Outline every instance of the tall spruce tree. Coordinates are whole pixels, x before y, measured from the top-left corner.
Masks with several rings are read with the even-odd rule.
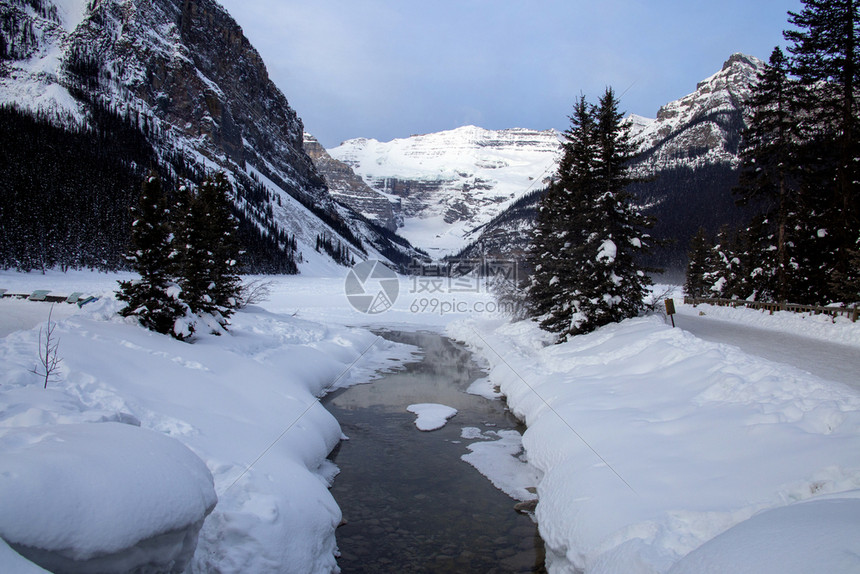
[[[539,319],[542,329],[559,334],[561,340],[565,340],[571,328],[573,309],[572,297],[576,294],[579,270],[574,267],[574,253],[585,242],[585,221],[589,215],[584,206],[588,204],[587,196],[594,192],[593,178],[596,153],[596,129],[591,105],[582,95],[574,106],[573,114],[569,117],[570,126],[564,133],[563,154],[555,177],[538,207],[537,220],[530,250],[531,265],[534,271],[528,294],[531,315]]]
[[[860,148],[858,144],[858,112],[856,98],[860,77],[860,0],[802,0],[804,7],[799,13],[789,12],[789,23],[797,28],[784,32],[792,55],[791,72],[805,89],[800,100],[802,111],[797,117],[804,130],[806,157],[800,161],[806,169],[803,183],[808,200],[804,208],[805,221],[799,226],[806,231],[808,240],[816,246],[808,250],[815,258],[811,263],[819,272],[819,286],[810,289],[818,292],[818,300],[860,300],[860,287],[855,279],[860,273],[857,267],[860,230]]]
[[[797,266],[797,254],[793,248],[803,238],[796,236],[794,222],[799,217],[798,155],[801,138],[797,123],[799,93],[795,82],[789,78],[789,61],[779,47],[773,50],[768,63],[760,73],[749,100],[750,118],[748,126],[743,132],[740,152],[741,174],[738,187],[734,190],[741,206],[755,201],[765,216],[749,229],[750,234],[754,232],[759,236],[748,239],[755,243],[767,242],[763,249],[773,248],[766,258],[755,262],[756,278],[748,278],[758,285],[758,296],[784,301],[790,298],[799,278],[794,272]]]
[[[630,181],[627,166],[632,154],[628,127],[622,123],[623,116],[618,110],[618,101],[610,87],[600,99],[598,105],[594,110],[597,151],[594,163],[593,191],[582,206],[588,216],[581,220],[585,230],[585,241],[576,252],[575,267],[581,271],[578,288],[579,293],[574,300],[574,317],[571,334],[590,332],[603,325],[635,316],[643,309],[643,299],[652,281],[636,263],[636,257],[647,245],[648,237],[644,230],[651,224],[633,204],[626,188]]]
[[[132,250],[127,256],[127,261],[140,276],[139,280],[121,281],[117,299],[128,304],[119,313],[124,316],[136,316],[144,327],[157,332],[170,335],[183,340],[190,334],[183,328],[178,328],[178,320],[187,314],[187,306],[178,298],[179,290],[172,277],[173,264],[171,257],[174,247],[172,243],[173,236],[169,222],[170,214],[160,180],[151,174],[143,183],[139,204],[133,211],[135,218],[132,228]]]
[[[529,292],[533,313],[540,321],[542,328],[558,334],[560,342],[576,334],[589,332],[603,325],[637,315],[642,310],[644,296],[651,281],[636,262],[636,255],[648,246],[648,221],[632,203],[632,198],[625,189],[630,182],[627,167],[632,152],[627,126],[623,123],[614,92],[608,88],[596,108],[581,97],[574,107],[570,128],[565,133],[566,140],[557,178],[541,203],[532,249],[535,272]]]

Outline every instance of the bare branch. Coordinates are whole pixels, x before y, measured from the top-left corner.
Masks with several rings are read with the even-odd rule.
[[[253,304],[264,302],[269,300],[272,287],[275,281],[258,279],[254,279],[242,285],[239,291],[238,298],[238,308],[241,309]]]
[[[37,366],[29,371],[40,377],[44,377],[44,388],[46,389],[49,382],[56,380],[59,375],[59,366],[62,360],[58,353],[59,342],[54,336],[54,332],[56,328],[57,324],[52,321],[53,303],[48,316],[47,324],[45,328],[40,328],[38,352],[41,369]]]

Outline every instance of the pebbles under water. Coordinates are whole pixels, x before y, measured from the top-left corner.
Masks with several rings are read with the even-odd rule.
[[[514,511],[515,501],[497,489],[461,458],[470,440],[460,438],[462,427],[477,427],[484,430],[523,429],[501,400],[494,401],[464,392],[474,380],[484,376],[466,349],[435,333],[384,332],[385,338],[418,346],[424,355],[416,361],[367,385],[358,385],[329,395],[322,403],[336,416],[349,440],[342,442],[330,457],[341,469],[331,490],[343,512],[346,523],[336,531],[341,555],[338,562],[344,573],[371,572],[443,572],[520,573],[543,572],[544,548],[533,519]],[[415,415],[406,411],[407,405],[424,402],[445,404],[459,410],[443,429],[421,433],[414,424]]]

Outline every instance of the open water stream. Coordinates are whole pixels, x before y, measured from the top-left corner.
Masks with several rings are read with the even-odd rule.
[[[371,383],[347,388],[327,396],[322,403],[338,420],[347,437],[330,457],[341,469],[330,491],[342,509],[346,523],[337,530],[342,572],[520,573],[544,572],[544,545],[531,518],[514,511],[515,501],[497,489],[473,467],[460,459],[471,441],[460,437],[463,427],[476,427],[482,430],[523,429],[501,400],[491,400],[465,392],[472,382],[484,375],[466,349],[437,333],[383,332],[382,337],[419,347],[423,354],[397,372],[389,373]],[[424,433],[415,427],[415,415],[405,409],[414,403],[439,403],[458,409],[458,413],[441,429]]]

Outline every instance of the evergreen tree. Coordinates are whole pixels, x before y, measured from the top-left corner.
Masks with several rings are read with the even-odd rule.
[[[705,230],[702,226],[692,240],[690,245],[684,290],[686,295],[696,298],[700,298],[709,297],[710,295],[705,279],[705,274],[708,270],[708,258],[710,247],[710,243]]]
[[[736,296],[740,273],[740,260],[737,255],[736,244],[736,238],[729,226],[725,225],[720,228],[717,236],[715,245],[711,247],[707,262],[707,270],[704,274],[704,279],[708,287],[709,297],[732,298]]]
[[[574,106],[574,111],[570,118],[570,126],[564,134],[563,152],[556,177],[547,190],[538,207],[537,219],[530,251],[531,265],[534,271],[528,294],[531,315],[539,319],[542,329],[560,334],[560,340],[565,340],[571,328],[573,309],[572,296],[576,294],[579,270],[574,267],[574,252],[583,245],[585,237],[585,221],[589,218],[588,198],[594,191],[594,166],[596,155],[596,130],[592,108],[582,95]]]
[[[739,185],[735,190],[740,205],[745,205],[752,201],[758,203],[765,216],[747,230],[757,235],[747,240],[758,245],[762,242],[770,243],[773,253],[764,244],[755,252],[767,256],[755,262],[757,290],[760,295],[782,301],[789,299],[793,284],[799,279],[792,272],[791,259],[795,256],[790,248],[795,244],[792,222],[798,218],[798,188],[797,184],[798,146],[802,136],[798,133],[797,110],[798,92],[795,83],[788,76],[788,59],[777,46],[773,52],[768,63],[760,74],[749,101],[750,119],[748,127],[744,130],[740,152],[741,170]]]
[[[800,100],[803,112],[797,116],[804,131],[807,155],[802,161],[806,170],[804,185],[809,199],[804,206],[804,216],[808,217],[801,227],[806,240],[816,245],[809,249],[813,266],[820,270],[821,284],[817,299],[858,300],[860,296],[851,278],[858,275],[855,254],[860,227],[860,149],[858,145],[858,114],[856,98],[860,69],[860,3],[854,0],[802,0],[804,7],[799,13],[789,12],[789,22],[797,28],[784,32],[792,55],[791,72],[805,89]]]
[[[634,150],[629,141],[629,130],[622,122],[623,116],[618,110],[618,102],[611,88],[606,90],[595,110],[597,153],[595,158],[594,181],[595,191],[592,205],[584,205],[590,215],[585,221],[587,235],[582,249],[578,251],[577,268],[584,271],[579,288],[581,292],[574,302],[575,314],[573,334],[591,331],[603,325],[636,316],[643,309],[643,299],[652,281],[636,263],[636,257],[647,245],[648,237],[645,231],[651,224],[633,204],[626,188],[631,181],[626,168]]]
[[[231,186],[225,174],[219,172],[202,183],[195,196],[188,198],[183,236],[184,246],[182,257],[182,276],[183,296],[194,313],[211,315],[223,327],[227,325],[229,318],[238,306],[237,297],[242,283],[238,274],[239,244],[237,238],[237,223],[231,212]]]
[[[643,309],[643,299],[650,280],[636,262],[636,255],[648,246],[648,236],[643,232],[650,223],[632,203],[626,187],[630,182],[627,167],[631,154],[628,131],[618,110],[618,102],[612,90],[608,88],[596,108],[581,97],[574,107],[570,128],[565,133],[566,140],[557,178],[541,201],[531,253],[535,271],[529,293],[532,314],[539,319],[542,328],[558,334],[561,342],[573,335],[589,332],[603,325],[637,315]]]
[[[739,233],[737,241],[739,266],[737,286],[734,291],[734,296],[741,299],[772,301],[786,301],[794,283],[783,284],[788,273],[780,274],[781,267],[773,263],[779,259],[777,253],[780,240],[778,226],[774,226],[765,214],[754,217],[751,223]],[[779,291],[785,294],[778,297]]]
[[[180,291],[171,277],[172,264],[170,257],[173,250],[171,229],[168,222],[169,213],[160,180],[152,174],[143,183],[139,206],[133,211],[136,218],[132,227],[132,250],[126,257],[132,268],[140,274],[140,280],[122,281],[116,298],[128,304],[119,312],[124,316],[137,316],[144,327],[163,334],[169,334],[181,340],[191,334],[177,321],[187,314],[187,307],[177,296]]]

